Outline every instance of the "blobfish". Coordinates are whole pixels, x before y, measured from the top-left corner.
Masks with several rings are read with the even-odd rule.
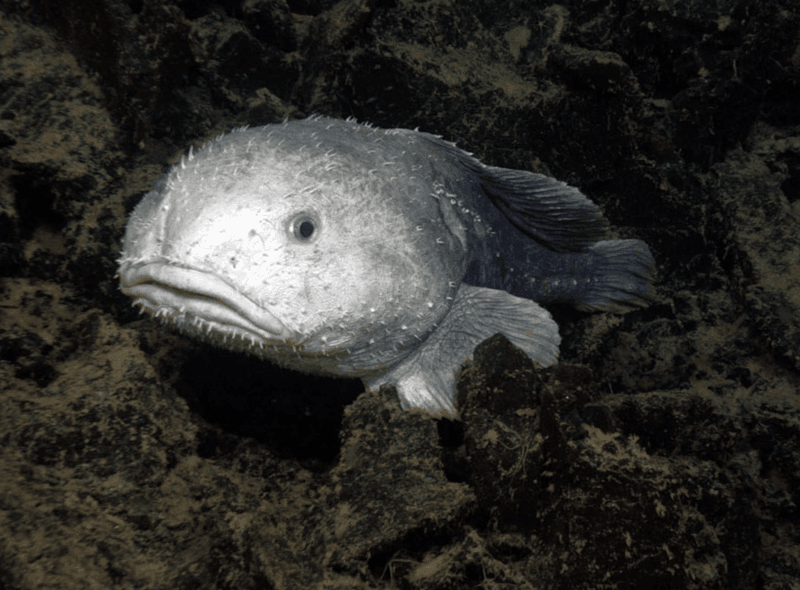
[[[654,260],[646,243],[635,239],[606,239],[610,226],[597,206],[573,186],[541,174],[487,165],[439,136],[408,129],[382,129],[355,121],[316,117],[251,128],[239,128],[189,152],[157,181],[132,212],[126,227],[118,271],[121,289],[140,309],[188,334],[228,349],[244,351],[303,372],[360,378],[369,390],[388,382],[396,387],[403,408],[420,408],[435,416],[455,417],[455,374],[480,342],[500,332],[543,368],[557,361],[560,341],[558,326],[542,304],[567,303],[580,309],[622,312],[647,305],[653,298]]]

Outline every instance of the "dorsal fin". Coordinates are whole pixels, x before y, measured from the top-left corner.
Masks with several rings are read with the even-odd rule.
[[[480,174],[482,187],[495,206],[520,230],[544,246],[556,252],[583,252],[594,243],[606,237],[609,225],[599,208],[578,189],[563,182],[537,173],[481,165],[476,171]]]
[[[454,144],[432,134],[418,133],[415,137],[433,144],[478,177],[484,193],[515,227],[543,246],[555,252],[584,252],[594,243],[606,238],[609,226],[600,209],[577,188],[539,173],[488,166]]]

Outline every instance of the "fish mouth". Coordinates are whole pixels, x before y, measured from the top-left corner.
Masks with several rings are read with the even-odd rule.
[[[142,264],[123,264],[119,271],[122,292],[134,299],[134,305],[140,305],[144,310],[157,317],[164,316],[178,323],[190,323],[203,324],[220,332],[239,335],[262,341],[285,340],[295,336],[282,322],[269,312],[255,303],[215,274],[197,269],[177,266],[164,262],[151,262]]]

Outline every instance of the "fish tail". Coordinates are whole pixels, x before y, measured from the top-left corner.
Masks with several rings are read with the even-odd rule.
[[[512,282],[504,287],[511,293],[530,298],[541,303],[567,303],[582,311],[604,311],[623,312],[649,305],[654,298],[655,265],[653,257],[645,242],[633,239],[597,241],[583,252],[561,253],[551,252],[537,245],[526,244],[526,262],[522,276],[512,275]]]
[[[582,311],[607,311],[622,312],[649,305],[654,299],[655,262],[649,248],[643,241],[631,239],[599,241],[592,245],[585,254],[591,274],[584,283],[580,293],[576,293],[575,302],[576,308]]]

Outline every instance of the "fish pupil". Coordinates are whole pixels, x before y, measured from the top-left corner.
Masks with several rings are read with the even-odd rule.
[[[297,229],[299,236],[305,239],[310,238],[313,233],[315,229],[313,222],[307,220],[303,220],[299,225]]]

